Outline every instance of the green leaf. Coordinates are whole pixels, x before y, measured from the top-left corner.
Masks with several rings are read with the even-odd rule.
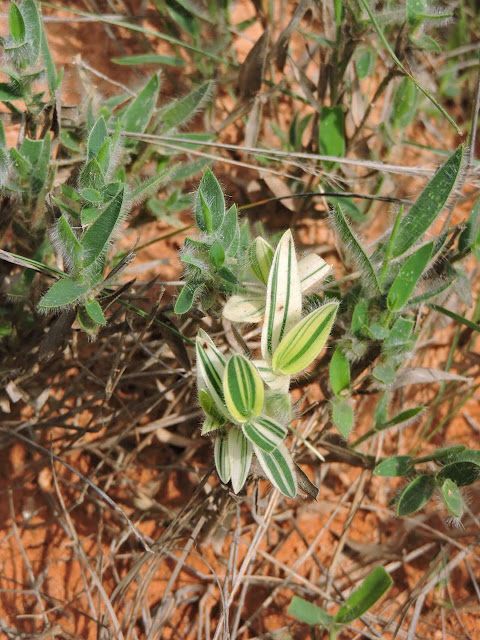
[[[198,390],[204,389],[209,393],[213,400],[218,411],[223,415],[229,417],[225,404],[224,394],[222,381],[226,365],[226,359],[218,349],[208,335],[201,329],[199,329],[196,340],[197,387]]]
[[[55,65],[49,47],[43,22],[40,19],[41,35],[41,52],[47,75],[47,82],[52,101],[59,86],[62,76],[62,72],[57,76]]]
[[[52,309],[71,305],[77,301],[86,294],[89,288],[88,284],[78,282],[68,278],[62,278],[53,284],[51,288],[47,292],[40,300],[38,306],[42,309]]]
[[[218,238],[224,248],[225,252],[228,257],[234,257],[238,251],[240,234],[238,222],[238,213],[236,205],[232,205],[225,214],[224,220],[217,233]]]
[[[0,82],[0,101],[7,102],[14,101],[22,98],[23,94],[23,90],[20,84],[13,81],[8,83]]]
[[[425,474],[419,476],[412,481],[407,486],[402,492],[397,505],[397,516],[403,516],[408,515],[415,512],[424,507],[432,495],[435,488],[435,480],[433,476]]]
[[[358,588],[352,592],[335,616],[334,621],[341,624],[348,624],[362,616],[366,612],[389,590],[393,583],[393,580],[383,567],[379,566],[371,572]]]
[[[465,228],[460,235],[458,241],[458,248],[461,253],[465,253],[478,243],[480,246],[480,198],[474,206],[466,224]]]
[[[454,462],[443,467],[441,471],[436,475],[436,480],[439,485],[442,485],[446,479],[450,479],[459,486],[465,486],[473,484],[480,478],[480,465],[469,461],[457,461],[459,462]]]
[[[387,300],[387,307],[394,312],[400,312],[407,302],[411,295],[418,281],[422,275],[431,257],[433,248],[433,242],[430,242],[419,249],[408,258],[393,282],[388,293]]]
[[[319,154],[339,157],[343,157],[345,153],[344,114],[342,106],[327,107],[329,106],[322,106],[320,114],[319,131]],[[327,170],[335,166],[335,162],[325,162],[325,166]]]
[[[376,475],[389,477],[393,477],[410,475],[414,469],[411,456],[402,455],[400,456],[396,456],[383,461],[376,466],[373,472]]]
[[[15,2],[11,2],[10,7],[8,19],[9,23],[9,27],[10,33],[13,39],[18,43],[22,43],[25,41],[26,33],[26,29],[24,19],[21,12],[19,8]]]
[[[109,243],[112,239],[115,231],[123,218],[122,214],[125,192],[124,186],[100,216],[87,230],[84,234],[81,241],[84,253],[83,266],[87,267],[97,260],[108,247]]]
[[[248,265],[254,276],[261,282],[267,286],[270,269],[273,261],[274,251],[270,244],[261,237],[257,236],[249,246],[247,252],[247,257]]]
[[[35,65],[39,57],[41,50],[42,27],[40,15],[35,0],[23,0],[21,6],[21,12],[24,19],[27,37],[32,52],[32,56],[30,60],[31,65]]]
[[[461,491],[456,483],[449,478],[447,478],[442,486],[442,496],[448,510],[454,517],[458,518],[462,517],[464,510],[464,505]]]
[[[330,302],[312,312],[292,328],[282,340],[274,353],[272,367],[275,372],[284,374],[295,375],[303,370],[316,359],[327,340],[334,322],[338,306],[338,302]]]
[[[405,129],[412,120],[415,115],[417,104],[417,88],[410,78],[404,77],[401,81],[396,90],[394,95],[391,114],[392,127]]]
[[[101,307],[97,300],[88,300],[84,305],[85,309],[87,313],[94,322],[100,325],[105,326],[107,323]]]
[[[93,321],[91,317],[88,314],[84,306],[81,306],[77,312],[76,319],[81,329],[91,337],[96,338],[101,325]]]
[[[238,354],[233,356],[228,360],[223,377],[223,387],[226,405],[230,414],[235,421],[243,423],[259,415],[263,407],[264,395],[264,390],[263,383],[259,374],[254,366],[243,356]]]
[[[294,498],[298,491],[296,475],[292,459],[285,445],[282,442],[275,451],[268,453],[254,445],[254,450],[256,455],[265,474],[272,484],[283,494],[288,497]]]
[[[333,210],[332,217],[334,227],[346,251],[348,251],[361,270],[364,277],[365,283],[372,291],[374,295],[380,293],[380,286],[376,272],[356,235],[354,234],[347,221],[340,206],[337,204]]]
[[[421,16],[426,13],[427,7],[427,0],[406,0],[406,17],[408,22],[413,26]]]
[[[435,304],[431,303],[427,305],[432,309],[445,315],[451,318],[460,324],[466,326],[475,331],[480,332],[480,325],[450,310]]]
[[[287,230],[283,235],[276,249],[268,279],[266,299],[265,321],[262,329],[261,348],[263,358],[269,363],[278,346],[287,334],[301,320],[302,302],[301,286],[296,255],[291,231]]]
[[[207,233],[211,233],[218,230],[221,226],[224,220],[225,214],[225,203],[223,193],[219,183],[211,170],[207,168],[203,176],[196,194],[194,206],[196,224],[200,230]]]
[[[363,79],[367,77],[373,70],[375,65],[375,58],[371,48],[368,48],[361,56],[356,64],[357,72],[359,79]]]
[[[389,354],[396,354],[404,352],[406,347],[408,351],[412,346],[412,333],[414,326],[414,322],[410,319],[399,316],[396,320],[387,336],[385,337],[382,349],[383,352]]]
[[[385,363],[377,365],[373,368],[373,374],[374,378],[383,384],[387,386],[393,384],[395,377],[396,372],[394,368],[388,363]]]
[[[102,115],[96,122],[89,134],[87,142],[87,157],[89,161],[92,158],[96,158],[107,140],[108,142],[108,132],[104,117]]]
[[[120,118],[120,123],[123,129],[128,132],[143,133],[146,129],[151,119],[154,112],[158,97],[160,85],[158,75],[155,73],[142,90],[122,114]]]
[[[228,300],[223,309],[222,316],[233,322],[246,323],[253,323],[260,322],[263,318],[265,311],[265,297],[260,295],[256,296],[252,295],[233,295]]]
[[[328,613],[316,605],[307,601],[297,596],[293,596],[292,600],[288,608],[287,613],[302,622],[314,626],[328,627],[332,625],[334,619]]]
[[[352,317],[351,325],[351,329],[352,333],[356,335],[360,333],[367,327],[369,322],[368,309],[367,303],[363,300],[361,300],[355,305]]]
[[[214,451],[214,458],[216,469],[221,480],[225,485],[229,482],[231,477],[230,462],[228,442],[227,437],[219,436],[215,438]]]
[[[354,414],[353,409],[347,400],[335,398],[331,400],[332,408],[332,420],[333,422],[344,439],[348,440],[352,428],[354,423]]]
[[[350,387],[350,367],[348,359],[342,350],[337,347],[331,359],[329,367],[330,382],[335,395],[339,396]]]
[[[407,421],[411,420],[423,411],[424,411],[424,406],[418,406],[406,410],[398,414],[393,418],[385,422],[375,423],[374,427],[375,431],[380,431]]]
[[[93,158],[84,164],[80,172],[78,180],[80,190],[88,188],[100,191],[105,184],[105,176],[96,158]]]
[[[173,102],[164,109],[161,114],[161,118],[163,123],[162,132],[164,133],[169,130],[177,128],[193,117],[197,110],[203,107],[210,96],[213,84],[212,81],[208,81],[192,91],[188,95],[181,99]]]
[[[136,66],[144,64],[151,64],[172,66],[179,67],[183,67],[186,63],[184,59],[165,55],[155,54],[138,54],[140,55],[125,56],[118,58],[112,58],[111,61],[118,65]]]
[[[321,257],[315,254],[309,254],[298,261],[298,268],[301,285],[302,293],[304,295],[314,291],[318,288],[320,284],[331,271],[332,267],[325,262]]]
[[[215,240],[210,249],[209,256],[211,264],[215,267],[218,268],[222,267],[225,261],[225,252],[223,247],[219,241]]]
[[[56,231],[56,236],[61,246],[62,253],[67,264],[76,270],[80,267],[82,254],[82,246],[72,229],[68,221],[64,215],[62,215],[57,222]]]
[[[242,488],[245,482],[249,472],[251,464],[253,450],[252,445],[244,436],[241,430],[236,427],[230,427],[228,434],[228,448],[231,474],[232,486],[235,493],[238,493]]]
[[[449,198],[454,188],[460,173],[464,156],[464,146],[461,145],[437,172],[400,223],[392,249],[392,257],[396,258],[404,253],[409,249],[420,239],[443,209]]]
[[[287,433],[285,427],[274,419],[264,415],[260,415],[255,419],[253,419],[243,425],[243,433],[252,443],[261,449],[266,452],[271,452],[275,450],[284,439]]]

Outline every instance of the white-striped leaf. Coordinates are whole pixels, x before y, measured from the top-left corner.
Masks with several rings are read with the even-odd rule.
[[[265,384],[272,390],[284,393],[288,392],[290,381],[290,376],[281,374],[276,374],[264,360],[253,360],[252,363],[256,368]]]
[[[292,498],[296,496],[298,490],[296,474],[291,456],[286,447],[282,442],[275,451],[268,453],[254,445],[254,450],[262,468],[270,482],[284,495]]]
[[[234,420],[240,423],[244,423],[254,416],[258,416],[262,410],[264,398],[264,389],[262,380],[256,368],[243,356],[238,354],[231,357],[226,366],[223,377],[223,386],[225,401],[227,407],[230,414]]]
[[[269,417],[264,415],[260,415],[255,419],[248,422],[243,425],[243,433],[252,443],[261,449],[266,452],[271,452],[275,450],[285,438],[286,434],[286,430],[283,425]]]
[[[251,464],[253,449],[252,445],[239,428],[233,427],[229,430],[228,437],[228,447],[229,463],[230,467],[232,484],[234,492],[237,493],[242,489],[249,472]]]
[[[321,257],[315,254],[310,254],[298,261],[298,269],[300,278],[302,294],[306,294],[315,290],[329,273],[333,269]]]
[[[337,302],[330,302],[310,313],[286,335],[274,353],[273,362],[273,370],[280,373],[294,375],[306,368],[319,354],[329,335],[339,306]]]
[[[269,273],[274,254],[273,248],[264,239],[259,236],[252,241],[247,251],[248,264],[251,271],[259,281],[266,285],[268,281]]]
[[[265,295],[255,296],[232,295],[226,303],[223,310],[223,316],[227,319],[233,322],[255,323],[259,322],[263,319],[265,311]]]
[[[222,415],[228,417],[228,413],[226,409],[222,384],[222,380],[226,364],[226,359],[206,333],[201,329],[197,333],[196,346],[197,376],[197,390],[205,389],[214,401],[216,407]]]
[[[214,458],[217,471],[220,478],[223,483],[228,483],[231,477],[231,473],[229,451],[228,437],[222,436],[215,438],[214,451]]]
[[[213,418],[207,415],[203,423],[201,431],[201,436],[207,435],[211,435],[223,428],[222,425]]]
[[[275,350],[284,337],[301,319],[302,301],[301,286],[296,255],[291,231],[289,229],[282,237],[276,249],[268,280],[266,300],[265,320],[262,331],[261,348],[263,357],[267,362],[271,362]]]

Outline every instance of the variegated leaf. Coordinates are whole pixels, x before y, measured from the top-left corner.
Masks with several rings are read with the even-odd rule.
[[[292,459],[286,446],[282,442],[275,451],[268,453],[254,445],[254,451],[266,476],[279,491],[286,496],[292,498],[296,496],[298,490],[297,479]]]
[[[264,390],[263,383],[259,374],[255,367],[243,356],[238,354],[231,357],[226,366],[223,378],[223,387],[226,405],[230,414],[234,420],[240,423],[244,423],[252,417],[259,415],[263,407],[264,395]]]
[[[217,471],[220,478],[223,483],[228,483],[231,477],[230,459],[229,452],[229,444],[226,436],[220,436],[215,439],[214,452],[214,458]]]
[[[243,433],[252,443],[261,449],[266,452],[271,452],[275,450],[284,439],[286,435],[286,430],[283,425],[269,417],[264,415],[260,415],[255,419],[248,422],[243,425]]]
[[[274,352],[284,337],[301,319],[302,301],[301,286],[296,255],[291,231],[289,229],[282,237],[276,249],[269,276],[267,288],[265,319],[262,331],[261,348],[263,357],[267,362],[271,362]]]
[[[273,260],[274,252],[272,247],[262,238],[259,236],[253,240],[248,249],[247,254],[248,266],[257,279],[264,284],[267,285],[271,265]]]
[[[203,423],[201,431],[201,435],[203,436],[207,435],[211,435],[223,428],[222,425],[218,423],[215,419],[207,415]]]
[[[228,417],[228,413],[226,409],[222,384],[222,380],[226,364],[226,359],[206,333],[201,329],[197,333],[196,346],[197,376],[197,390],[205,389],[214,401],[216,407],[221,414]]]
[[[306,368],[319,354],[329,335],[339,306],[337,302],[330,302],[310,313],[286,335],[274,353],[272,367],[275,372],[294,375]]]
[[[228,450],[232,484],[234,492],[237,493],[242,489],[249,472],[251,464],[253,449],[252,445],[239,428],[233,427],[228,431]]]
[[[253,360],[252,363],[256,368],[265,384],[272,390],[284,393],[287,393],[290,385],[290,375],[276,374],[264,360]]]
[[[265,295],[259,296],[237,295],[233,295],[226,303],[223,310],[223,316],[227,319],[233,322],[255,323],[259,322],[263,319],[265,311]]]
[[[298,267],[301,285],[302,294],[306,294],[315,290],[329,273],[333,269],[321,257],[315,254],[310,254],[298,261]]]

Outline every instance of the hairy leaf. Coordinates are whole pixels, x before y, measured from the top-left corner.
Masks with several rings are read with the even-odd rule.
[[[223,377],[223,387],[226,405],[230,414],[236,422],[243,423],[260,414],[263,406],[264,396],[264,390],[263,383],[259,374],[254,366],[243,356],[238,354],[233,356],[228,360]]]

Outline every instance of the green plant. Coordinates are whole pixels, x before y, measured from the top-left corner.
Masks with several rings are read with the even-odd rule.
[[[320,607],[298,596],[293,597],[288,609],[288,613],[300,621],[313,626],[318,626],[328,632],[330,640],[334,640],[343,627],[364,615],[390,588],[393,582],[390,576],[383,567],[379,566],[366,577],[360,586],[352,592],[341,606],[336,614],[332,616]]]

